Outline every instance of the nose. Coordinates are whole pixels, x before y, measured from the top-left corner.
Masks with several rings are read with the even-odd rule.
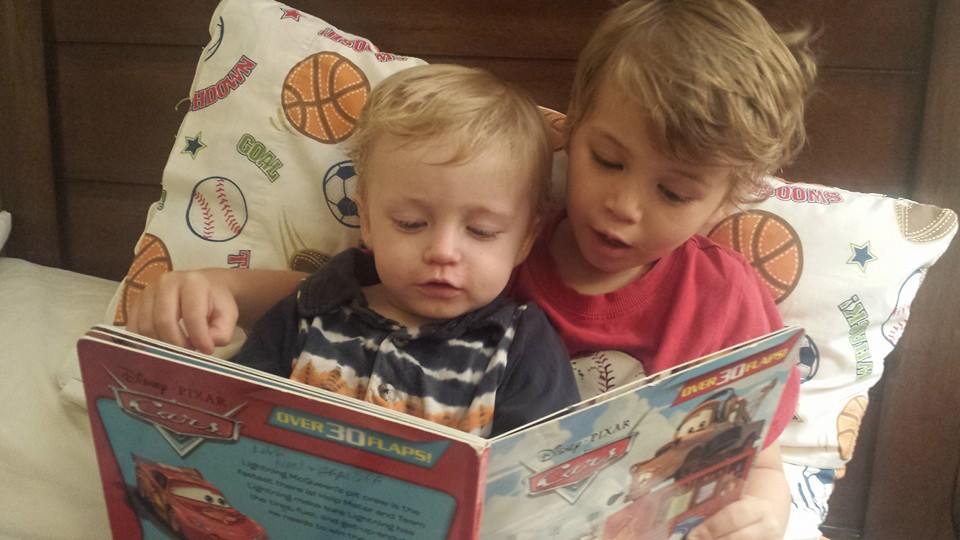
[[[627,224],[634,224],[639,222],[643,214],[642,203],[643,197],[638,189],[619,189],[613,190],[606,194],[604,201],[604,208],[616,221]]]
[[[424,263],[434,265],[450,265],[459,263],[462,256],[457,231],[452,227],[439,227],[434,230],[430,236],[429,242],[423,254]]]

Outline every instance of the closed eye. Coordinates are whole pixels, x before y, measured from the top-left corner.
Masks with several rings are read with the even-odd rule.
[[[591,152],[592,159],[599,165],[603,168],[613,170],[623,170],[624,167],[623,164],[605,159],[595,152]]]
[[[394,224],[400,229],[407,232],[414,232],[422,228],[426,225],[425,222],[419,221],[410,221],[398,219],[394,219]]]
[[[676,204],[682,204],[691,202],[694,198],[681,195],[662,185],[658,185],[658,189],[663,197],[669,202]]]
[[[475,237],[482,240],[490,240],[496,238],[501,232],[470,226],[472,227],[467,227],[468,232]]]

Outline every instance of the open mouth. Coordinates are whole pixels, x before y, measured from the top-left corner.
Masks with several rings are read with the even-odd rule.
[[[595,229],[595,233],[601,243],[606,246],[611,248],[618,249],[625,249],[630,247],[630,245],[615,237],[609,235]]]

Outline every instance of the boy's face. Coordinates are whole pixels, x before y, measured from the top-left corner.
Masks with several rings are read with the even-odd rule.
[[[417,321],[452,318],[488,304],[505,288],[514,267],[526,256],[534,237],[531,175],[528,167],[522,167],[501,148],[490,148],[465,163],[446,164],[455,149],[441,141],[402,147],[398,139],[387,136],[377,142],[365,170],[366,191],[360,203],[361,231],[364,242],[373,252],[387,306],[381,306],[381,314],[398,320]]]
[[[566,201],[570,227],[581,261],[571,261],[596,274],[596,282],[623,282],[645,270],[651,264],[679,246],[702,228],[713,213],[726,201],[732,185],[731,167],[721,166],[698,166],[678,162],[664,156],[658,151],[644,115],[611,84],[603,84],[600,89],[593,109],[572,133],[568,148],[569,157],[567,197]],[[557,261],[562,266],[572,262]]]

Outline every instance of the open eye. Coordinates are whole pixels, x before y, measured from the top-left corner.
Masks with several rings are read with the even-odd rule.
[[[605,169],[614,170],[618,171],[623,170],[624,167],[622,163],[620,163],[606,159],[595,152],[591,152],[592,159],[596,163],[601,167]]]

